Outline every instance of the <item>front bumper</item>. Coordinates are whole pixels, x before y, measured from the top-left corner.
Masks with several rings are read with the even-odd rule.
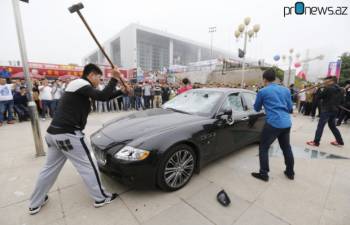
[[[114,158],[114,154],[124,147],[124,145],[120,145],[107,150],[100,149],[92,143],[92,147],[99,167],[101,171],[105,172],[114,176],[121,182],[129,186],[134,186],[142,188],[145,187],[155,187],[156,181],[157,161],[157,157],[154,151],[144,160],[135,162],[121,160]]]

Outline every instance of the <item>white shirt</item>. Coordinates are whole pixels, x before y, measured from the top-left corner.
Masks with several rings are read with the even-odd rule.
[[[144,89],[144,96],[150,96],[151,94],[151,89],[152,89],[151,85],[145,85],[143,89]]]
[[[60,87],[53,87],[52,89],[52,93],[53,99],[58,100],[60,99],[63,93],[63,89]]]
[[[40,99],[43,100],[52,100],[53,98],[52,94],[51,91],[52,93],[52,88],[48,86],[39,86],[40,95]]]
[[[306,101],[306,94],[307,93],[303,92],[299,94],[299,100],[302,101]],[[302,91],[305,89],[300,90]]]
[[[12,90],[13,84],[6,84],[4,85],[0,85],[0,101],[4,101],[13,100]]]

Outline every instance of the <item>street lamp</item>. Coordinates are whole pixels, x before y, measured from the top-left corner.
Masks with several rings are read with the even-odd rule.
[[[240,51],[239,55],[242,59],[243,57],[242,64],[242,76],[241,87],[245,86],[244,85],[245,71],[245,59],[247,48],[246,50],[247,44],[247,39],[249,36],[249,40],[250,42],[251,38],[256,37],[260,29],[260,25],[258,24],[254,25],[250,30],[249,27],[248,27],[251,21],[251,17],[247,17],[244,19],[244,23],[239,25],[237,29],[234,33],[235,36],[237,40],[237,42],[240,38],[244,38],[244,44],[243,52]]]
[[[23,29],[20,11],[18,0],[12,0],[15,20],[20,51],[21,53],[21,58],[23,66],[23,70],[27,84],[29,101],[28,106],[30,110],[31,114],[31,123],[34,139],[36,150],[36,156],[44,156],[45,154],[43,147],[43,143],[41,135],[40,128],[38,120],[38,114],[35,103],[33,99],[32,92],[32,84],[29,75],[29,68],[24,37]],[[20,0],[28,3],[30,0]]]
[[[211,48],[211,60],[213,57],[213,33],[216,32],[216,26],[212,26],[214,27],[209,27],[209,32],[211,36],[211,40],[210,44]]]
[[[288,87],[290,86],[291,70],[292,64],[294,60],[295,59],[299,59],[300,57],[300,53],[298,53],[294,56],[293,54],[294,50],[292,47],[289,51],[288,62],[288,75],[287,82],[284,82],[284,84]],[[288,57],[284,55],[282,57],[283,61],[284,60]]]

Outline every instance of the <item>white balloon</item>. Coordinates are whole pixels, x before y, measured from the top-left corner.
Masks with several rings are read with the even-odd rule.
[[[248,26],[251,20],[251,18],[250,17],[246,17],[244,20],[245,25]]]
[[[260,26],[261,25],[257,24],[253,26],[253,29],[255,33],[259,32],[260,28]]]
[[[242,34],[243,30],[244,32],[245,26],[244,24],[240,24],[238,28],[238,29]]]

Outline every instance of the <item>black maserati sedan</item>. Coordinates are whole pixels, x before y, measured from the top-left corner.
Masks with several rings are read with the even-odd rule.
[[[91,135],[91,143],[93,151],[101,171],[112,174],[124,183],[134,186],[144,187],[155,186],[167,191],[174,191],[180,189],[188,183],[194,172],[198,173],[202,167],[211,161],[252,143],[258,142],[265,118],[264,112],[255,112],[253,106],[257,93],[241,89],[209,88],[189,90],[167,102],[160,108],[138,111],[129,115],[106,122],[103,127]]]

